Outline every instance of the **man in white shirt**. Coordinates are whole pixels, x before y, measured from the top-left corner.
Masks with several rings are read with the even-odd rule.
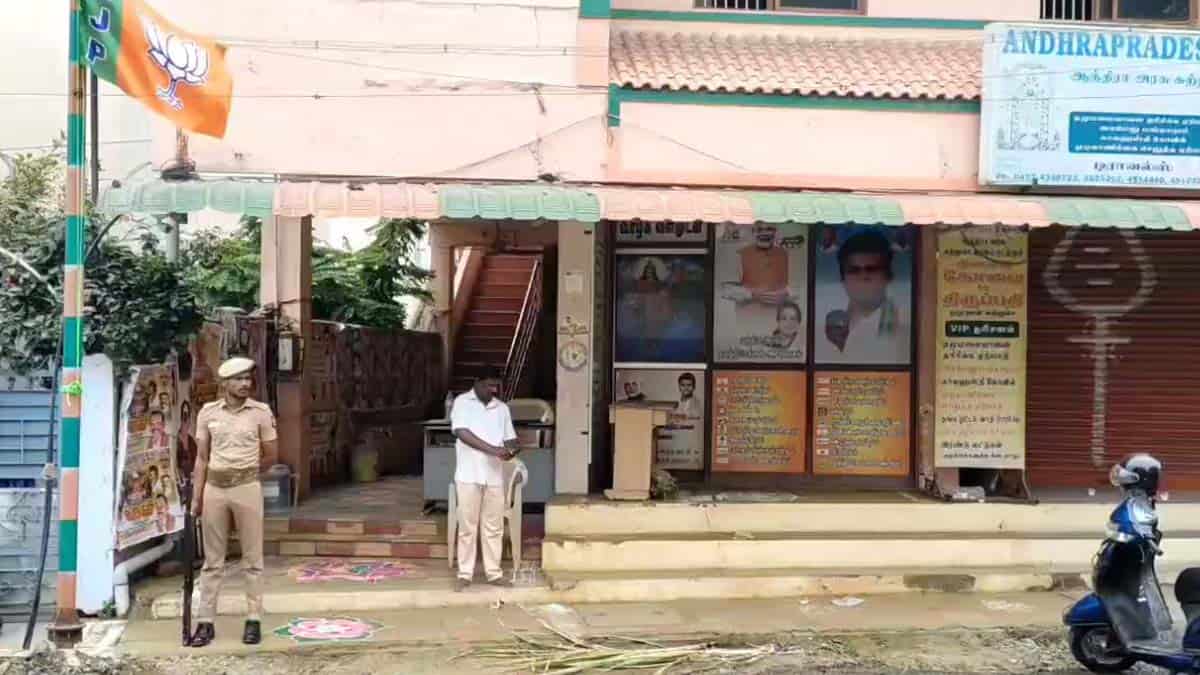
[[[679,400],[676,404],[675,413],[685,419],[694,419],[702,416],[702,410],[695,396],[696,386],[696,377],[690,373],[684,373],[679,376],[677,383],[679,390]]]
[[[503,464],[517,455],[516,435],[508,406],[497,398],[500,382],[495,373],[489,373],[477,379],[471,390],[457,397],[452,406],[451,427],[456,439],[456,467],[454,479],[457,499],[458,527],[457,553],[458,567],[455,590],[463,591],[470,585],[474,575],[478,539],[481,544],[485,575],[488,583],[495,586],[509,586],[501,570],[504,500]]]
[[[887,238],[879,232],[870,231],[856,234],[845,241],[837,251],[841,279],[849,301],[846,309],[829,312],[825,319],[824,337],[834,349],[825,351],[819,360],[832,363],[893,364],[907,363],[910,358],[910,328],[903,312],[888,295],[888,287],[893,279],[893,248]]]

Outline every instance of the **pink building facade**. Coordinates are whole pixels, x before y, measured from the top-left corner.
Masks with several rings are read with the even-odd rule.
[[[263,270],[281,281],[270,292],[282,297],[308,283],[306,265],[287,263],[310,245],[312,217],[414,217],[431,221],[436,316],[450,355],[455,354],[455,251],[466,247],[549,246],[556,255],[555,351],[572,350],[555,361],[556,453],[555,493],[588,494],[607,488],[612,474],[607,408],[635,387],[695,387],[695,414],[680,414],[673,439],[660,441],[660,462],[687,479],[737,487],[774,488],[815,484],[856,489],[911,487],[956,491],[962,472],[936,462],[937,244],[924,226],[1114,225],[1113,218],[1090,216],[1067,223],[1058,198],[1156,199],[1148,207],[1177,209],[1188,223],[1200,222],[1185,190],[1009,189],[980,185],[980,117],[985,26],[990,22],[1112,22],[1088,2],[947,0],[516,0],[512,2],[316,2],[297,7],[261,0],[221,0],[200,4],[177,1],[159,3],[172,20],[228,42],[237,84],[232,117],[225,140],[192,139],[192,156],[202,176],[271,180],[278,247]],[[846,347],[830,324],[838,309],[822,300],[820,287],[847,271],[835,252],[858,227],[888,228],[891,254],[907,280],[895,316],[907,332],[895,357],[854,359],[821,352],[827,342]],[[769,373],[795,394],[790,455],[732,460],[722,452],[722,372]],[[844,462],[822,432],[830,424],[828,376],[856,372],[885,383],[902,441]],[[692,279],[703,307],[681,334],[701,335],[698,351],[687,356],[686,339],[657,351],[621,340],[636,320],[622,314],[626,283]],[[733,323],[764,320],[721,310],[721,284],[789,287],[802,337],[764,323],[762,340],[799,339],[791,356],[722,357],[721,336]],[[736,284],[723,265],[722,238],[751,237],[757,224],[804,244],[784,265],[783,282],[747,272],[746,256]],[[301,382],[283,419],[304,418]],[[161,129],[159,148],[164,161],[174,150],[172,129]],[[296,434],[295,460],[304,462],[304,433]],[[1185,30],[1199,19],[1194,5],[1180,25]],[[308,311],[302,302],[289,308],[302,320]],[[780,308],[772,321],[793,320]]]

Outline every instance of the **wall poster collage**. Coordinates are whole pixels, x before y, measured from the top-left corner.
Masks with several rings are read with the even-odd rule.
[[[178,471],[175,461],[176,438],[173,430],[178,429],[179,417],[178,372],[174,364],[135,367],[123,398],[120,419],[120,461],[121,471],[115,547],[120,551],[153,538],[179,531],[183,526],[183,514],[177,481]]]
[[[660,468],[702,470],[710,447],[712,472],[905,477],[910,473],[914,254],[916,233],[911,227],[806,225],[794,223],[721,224],[697,230],[674,224],[632,222],[615,224],[618,247],[614,256],[614,401],[672,402],[675,411],[659,434],[656,461]],[[711,399],[706,419],[705,396]]]

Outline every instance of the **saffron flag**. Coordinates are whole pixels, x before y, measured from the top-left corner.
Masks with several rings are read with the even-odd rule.
[[[182,129],[219,138],[224,136],[232,98],[232,78],[225,60],[225,47],[214,40],[183,31],[162,17],[142,0],[82,0],[80,17],[81,57],[98,77],[112,83]]]

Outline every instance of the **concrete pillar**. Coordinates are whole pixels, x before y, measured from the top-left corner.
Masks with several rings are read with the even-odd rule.
[[[311,385],[303,359],[304,346],[309,344],[311,338],[312,298],[312,217],[295,218],[273,217],[264,220],[262,234],[260,304],[278,307],[280,330],[288,330],[300,336],[302,348],[299,375],[280,375],[276,385],[280,459],[296,473],[299,498],[304,498],[310,491],[312,478],[310,468],[311,445],[310,420]]]
[[[454,249],[444,225],[437,223],[430,223],[429,229],[430,269],[434,276],[431,283],[432,305],[435,316],[435,327],[442,337],[443,371],[443,381],[450,385],[451,368],[453,356],[454,334],[454,327],[451,319],[455,268],[453,262]]]
[[[935,469],[936,446],[935,433],[936,399],[936,367],[938,362],[937,333],[940,327],[938,320],[938,276],[937,243],[938,226],[922,228],[920,239],[919,272],[919,296],[917,300],[918,331],[917,372],[918,391],[917,396],[917,462],[919,487],[925,489],[930,481],[935,481],[941,492],[955,491],[959,485],[959,469]]]
[[[593,225],[576,222],[560,222],[558,234],[558,277],[557,346],[560,351],[570,342],[582,343],[587,357],[581,367],[572,370],[564,366],[561,359],[557,359],[556,442],[556,466],[555,489],[557,494],[587,494],[589,487],[589,468],[591,456],[592,397],[592,338],[594,246]]]

